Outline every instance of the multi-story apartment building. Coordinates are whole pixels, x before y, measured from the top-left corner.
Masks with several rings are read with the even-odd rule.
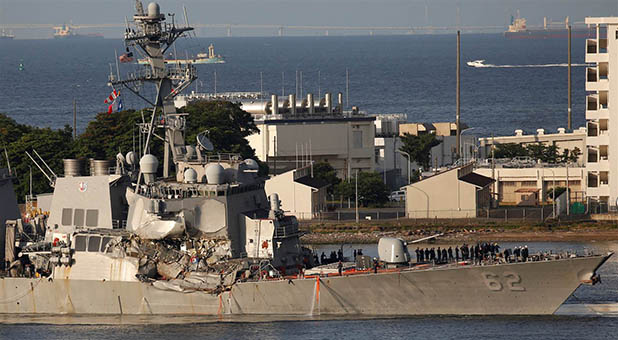
[[[586,89],[587,93],[586,102],[587,138],[586,137],[587,151],[586,176],[587,184],[586,194],[589,198],[611,206],[616,206],[618,195],[618,38],[618,17],[585,18],[585,23],[597,29],[595,38],[586,40],[586,51],[585,62],[593,65],[586,68]]]

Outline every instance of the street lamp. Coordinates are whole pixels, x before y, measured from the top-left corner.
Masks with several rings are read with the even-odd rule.
[[[398,152],[406,156],[408,160],[408,171],[407,169],[408,184],[411,184],[411,178],[410,180],[411,175],[410,171],[411,159],[410,154],[404,151],[399,150],[395,150]]]

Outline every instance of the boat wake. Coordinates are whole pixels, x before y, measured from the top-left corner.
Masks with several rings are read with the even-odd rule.
[[[535,68],[558,67],[567,67],[568,65],[567,63],[551,64],[541,64],[519,65],[505,65],[485,64],[485,60],[476,60],[472,61],[468,61],[467,64],[469,67],[482,68]],[[572,67],[579,67],[588,66],[588,64],[571,64]]]

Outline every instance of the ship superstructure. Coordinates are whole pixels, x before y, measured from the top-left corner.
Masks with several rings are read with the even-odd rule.
[[[563,38],[568,38],[568,29],[571,25],[571,34],[572,38],[593,38],[597,31],[581,24],[575,25],[571,24],[569,17],[566,17],[564,21],[558,22],[553,22],[546,17],[544,17],[543,27],[529,27],[525,18],[520,17],[519,11],[517,11],[517,15],[511,18],[511,23],[508,27],[507,31],[504,32],[505,37],[511,39],[540,39]]]
[[[197,53],[196,57],[176,58],[171,52],[165,60],[166,63],[183,64],[193,64],[197,65],[202,64],[221,64],[225,63],[223,56],[214,53],[214,45],[210,43],[207,53],[203,52]],[[139,64],[145,65],[149,63],[148,58],[141,58],[136,62]]]
[[[468,261],[447,264],[433,263],[412,263],[405,241],[393,238],[381,239],[378,248],[380,262],[362,255],[354,262],[339,261],[338,269],[316,265],[314,254],[300,244],[297,219],[282,212],[277,193],[266,197],[263,180],[258,175],[259,163],[235,154],[217,152],[208,138],[208,130],[198,134],[195,141],[185,141],[184,131],[189,114],[176,112],[173,99],[195,79],[193,65],[166,65],[163,56],[169,46],[191,28],[168,23],[156,3],[149,3],[146,12],[137,0],[133,27],[127,27],[125,37],[128,49],[137,49],[148,56],[149,66],[124,78],[112,74],[109,84],[115,88],[121,86],[139,95],[152,106],[152,115],[139,126],[147,138],[144,149],[116,155],[115,163],[105,160],[65,160],[64,176],[58,176],[45,164],[38,168],[45,173],[54,189],[49,216],[44,222],[26,226],[19,219],[7,221],[9,275],[0,284],[0,313],[93,314],[191,314],[195,315],[250,314],[290,315],[343,314],[392,315],[431,314],[551,314],[583,283],[598,283],[596,271],[610,255],[577,256],[573,254],[538,256],[528,261],[505,262],[493,257],[481,266]],[[162,172],[150,147],[153,136],[165,142]],[[151,100],[143,97],[137,86],[143,83],[154,83],[157,95]]]
[[[3,29],[1,30],[0,31],[0,41],[5,40],[12,40],[16,37],[12,34],[12,32],[7,31]]]
[[[53,27],[55,31],[53,35],[54,39],[102,39],[103,35],[98,33],[94,33],[82,34],[76,32],[76,27],[71,25],[63,24],[64,25]]]

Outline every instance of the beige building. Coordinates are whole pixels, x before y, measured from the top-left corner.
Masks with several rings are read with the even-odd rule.
[[[489,208],[491,194],[490,187],[493,179],[473,172],[473,163],[441,172],[406,186],[406,214],[408,218],[474,218],[482,210]]]
[[[584,165],[586,161],[586,136],[587,132],[585,126],[571,132],[566,132],[564,128],[559,128],[556,133],[548,133],[543,129],[537,129],[536,134],[525,134],[522,129],[515,130],[515,134],[511,136],[503,136],[479,138],[480,150],[479,150],[481,158],[491,158],[492,145],[515,143],[524,146],[531,144],[541,143],[545,145],[556,145],[558,149],[558,153],[561,155],[564,149],[573,150],[576,148],[580,150],[581,154],[578,163],[580,165]]]
[[[586,18],[584,22],[596,30],[596,38],[586,39],[586,50],[585,61],[594,65],[586,68],[586,90],[588,94],[586,98],[586,115],[588,131],[587,140],[587,153],[588,159],[586,165],[587,177],[587,196],[595,200],[603,202],[612,207],[617,204],[618,192],[618,96],[618,42],[616,38],[618,33],[618,17],[599,17],[597,18]],[[606,34],[600,34],[606,30]]]
[[[536,205],[542,202],[548,191],[554,187],[567,187],[567,177],[571,196],[571,202],[580,201],[584,201],[585,185],[585,175],[586,171],[584,167],[572,167],[567,169],[565,165],[556,166],[545,165],[545,167],[540,166],[528,168],[508,168],[497,165],[493,171],[491,167],[476,168],[473,172],[496,180],[492,185],[492,191],[497,202],[502,205],[516,205],[527,206]],[[545,201],[551,201],[550,198]]]
[[[293,214],[300,220],[312,219],[318,217],[319,213],[326,210],[327,183],[311,176],[311,166],[306,166],[301,168],[288,171],[270,178],[265,182],[265,190],[269,198],[272,193],[277,193],[281,202],[281,208],[287,213]]]
[[[266,116],[257,117],[255,123],[261,132],[247,137],[251,147],[255,149],[257,157],[262,161],[268,163],[269,167],[277,173],[281,173],[301,166],[311,162],[327,162],[336,170],[339,177],[345,179],[356,171],[373,171],[375,167],[375,156],[374,139],[375,135],[374,116],[351,115],[333,115],[326,117],[309,117],[270,119]]]

